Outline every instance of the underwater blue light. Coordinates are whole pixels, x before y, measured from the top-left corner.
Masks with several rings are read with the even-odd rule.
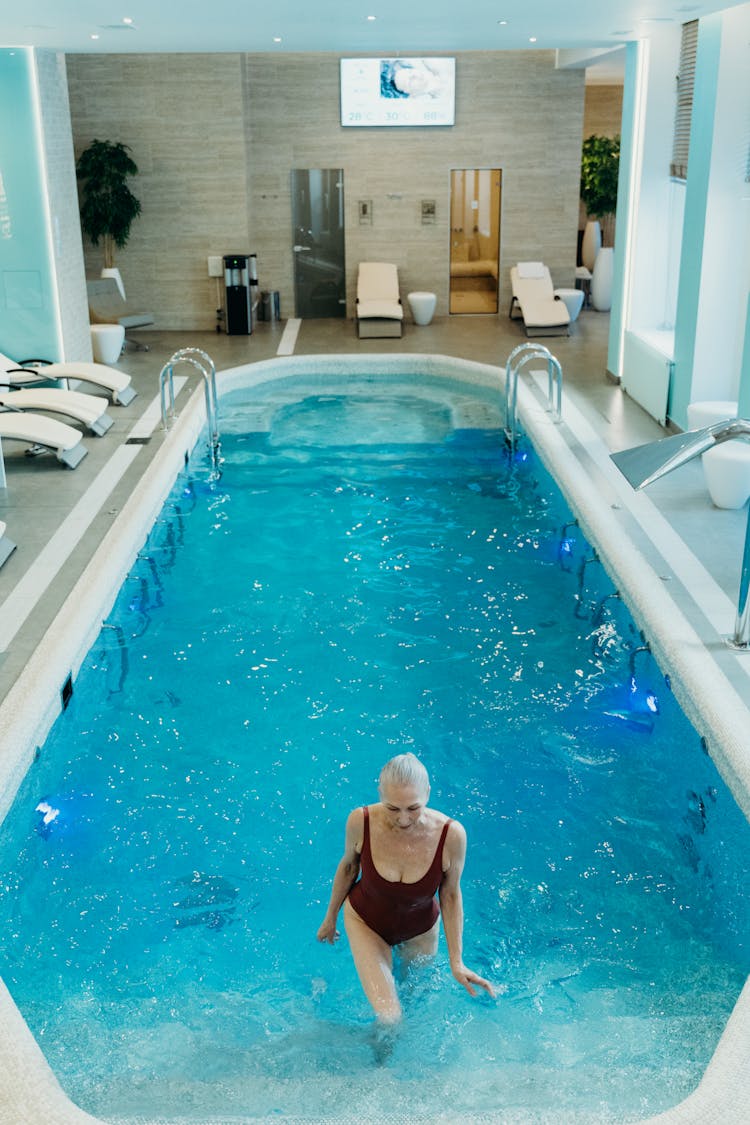
[[[659,714],[659,709],[658,698],[652,688],[639,688],[635,677],[633,675],[630,680],[631,706],[636,710],[646,710],[654,714]]]
[[[93,794],[77,792],[72,792],[62,795],[51,795],[43,798],[39,801],[34,810],[38,818],[35,825],[35,832],[45,840],[65,840],[66,845],[73,845],[77,848],[93,846],[93,808],[92,804]]]
[[[634,731],[647,734],[654,730],[654,716],[659,714],[658,698],[652,689],[639,687],[635,677],[631,676],[629,680],[605,695],[603,701],[602,714],[607,718],[615,721]]]
[[[53,806],[48,802],[42,799],[36,807],[35,812],[42,814],[39,829],[48,829],[51,824],[56,820],[60,813],[60,809]]]

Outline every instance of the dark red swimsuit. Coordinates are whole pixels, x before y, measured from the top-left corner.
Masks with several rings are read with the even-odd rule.
[[[432,928],[441,913],[435,897],[443,878],[442,854],[450,820],[444,824],[435,855],[426,874],[415,883],[387,880],[378,873],[373,862],[370,845],[369,810],[364,806],[364,835],[360,860],[361,864],[360,877],[349,893],[349,901],[356,912],[368,926],[392,947],[426,932]]]

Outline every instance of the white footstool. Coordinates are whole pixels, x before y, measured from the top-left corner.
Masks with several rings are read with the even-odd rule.
[[[750,496],[750,444],[736,439],[709,449],[701,458],[706,482],[710,497],[716,507],[728,509],[742,508]],[[700,429],[737,416],[738,402],[733,400],[707,400],[689,404],[687,408],[688,426],[690,430]]]
[[[436,305],[436,294],[432,292],[420,291],[417,291],[408,293],[407,298],[415,324],[423,326],[429,325],[433,317]]]
[[[582,289],[559,288],[554,290],[554,296],[564,302],[567,308],[571,323],[576,320],[581,310],[584,299],[584,293]]]
[[[113,365],[120,357],[124,343],[125,331],[124,327],[118,324],[96,324],[91,326],[91,336],[93,356],[95,361],[106,365]]]
[[[703,455],[702,459],[705,478],[710,497],[716,507],[724,509],[738,509],[744,506],[750,497],[750,444],[743,440],[734,439],[716,446]]]
[[[724,420],[737,417],[738,405],[737,401],[729,400],[709,400],[690,403],[687,408],[688,428],[692,430],[703,428]]]

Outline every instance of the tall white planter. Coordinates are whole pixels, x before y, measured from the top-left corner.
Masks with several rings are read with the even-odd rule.
[[[591,284],[591,300],[594,308],[599,311],[610,311],[612,298],[613,270],[613,262],[614,252],[612,247],[606,247],[599,250],[593,270]]]
[[[581,249],[581,256],[583,265],[591,271],[593,271],[597,256],[601,247],[601,227],[598,220],[589,220],[585,226]]]
[[[103,268],[101,271],[101,278],[113,278],[117,284],[123,300],[125,300],[126,296],[122,279],[119,268]]]

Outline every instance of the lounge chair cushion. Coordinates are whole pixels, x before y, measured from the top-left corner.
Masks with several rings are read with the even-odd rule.
[[[92,323],[119,324],[126,330],[150,326],[154,324],[154,315],[146,312],[137,312],[129,308],[115,277],[87,280],[87,290],[90,315]]]
[[[357,318],[380,317],[398,320],[403,320],[403,311],[399,291],[397,267],[390,263],[366,262],[359,265],[357,292]]]
[[[6,393],[0,392],[0,405],[8,410],[29,411],[39,411],[46,413],[61,414],[81,422],[98,435],[104,434],[113,424],[106,412],[106,401],[103,397],[54,388],[29,388],[10,391]]]
[[[15,362],[0,352],[0,385],[6,386],[10,383],[15,386],[69,379],[80,381],[102,388],[109,393],[112,402],[124,406],[128,405],[136,395],[131,385],[131,378],[128,374],[110,366],[87,361],[75,362],[44,363],[40,360]],[[2,372],[10,376],[7,383],[2,382]]]
[[[0,439],[16,440],[42,446],[55,451],[58,460],[74,469],[87,452],[82,443],[82,436],[80,432],[67,424],[32,413],[0,411]]]
[[[551,276],[548,269],[542,262],[521,262],[510,270],[512,296],[509,314],[512,319],[519,312],[527,333],[550,334],[567,333],[570,322],[570,316],[566,304],[560,299],[555,297]]]
[[[402,333],[403,309],[399,293],[397,266],[390,263],[366,262],[359,265],[356,309],[358,332],[359,338],[392,337],[400,337]]]
[[[6,533],[6,525],[4,521],[0,520],[0,565],[1,567],[16,548],[16,545]]]

